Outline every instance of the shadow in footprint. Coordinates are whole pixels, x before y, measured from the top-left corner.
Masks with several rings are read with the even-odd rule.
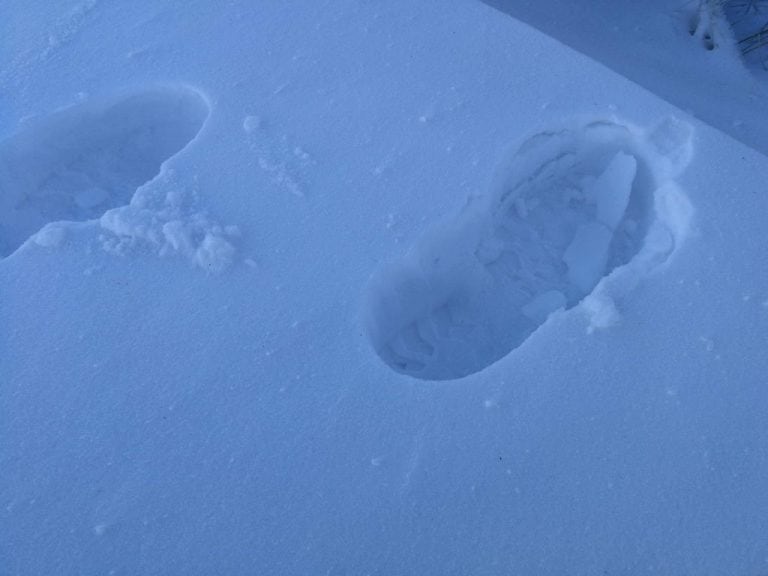
[[[24,130],[0,143],[0,257],[8,256],[46,224],[55,221],[83,221],[97,218],[110,209],[128,203],[137,188],[157,175],[163,162],[184,148],[199,132],[209,113],[208,105],[200,93],[187,87],[174,86],[147,89],[104,102],[79,104],[32,121]]]
[[[420,379],[439,380],[460,378],[483,369],[523,343],[553,312],[575,306],[613,270],[634,260],[642,250],[643,272],[667,259],[675,246],[675,233],[659,223],[659,190],[690,159],[690,127],[676,121],[665,122],[649,135],[615,122],[600,121],[570,129],[541,133],[525,141],[502,167],[491,195],[471,199],[459,216],[432,227],[401,261],[384,266],[374,274],[368,288],[364,319],[371,342],[378,355],[394,370]]]

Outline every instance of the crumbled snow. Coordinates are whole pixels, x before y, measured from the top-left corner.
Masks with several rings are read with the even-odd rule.
[[[233,263],[236,252],[233,242],[239,235],[239,228],[233,225],[223,226],[212,220],[198,208],[196,187],[182,184],[173,171],[166,171],[157,179],[139,191],[130,206],[110,210],[100,218],[100,226],[105,233],[102,237],[102,248],[108,252],[123,255],[132,251],[150,249],[161,256],[181,256],[191,264],[211,273],[221,273]]]

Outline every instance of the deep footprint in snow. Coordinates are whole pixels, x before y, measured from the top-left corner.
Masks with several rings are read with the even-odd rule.
[[[57,221],[83,221],[98,218],[108,210],[128,203],[137,188],[157,175],[163,162],[173,156],[194,139],[209,114],[208,104],[198,91],[182,86],[146,89],[104,102],[78,104],[33,121],[22,131],[0,143],[0,257],[8,256],[46,224]]]
[[[639,276],[668,259],[681,235],[674,221],[680,214],[665,214],[664,210],[676,210],[674,199],[663,197],[670,192],[672,179],[690,160],[691,127],[671,118],[648,134],[614,122],[598,121],[572,129],[541,133],[524,142],[503,167],[490,196],[472,198],[460,215],[431,229],[401,261],[384,266],[374,274],[368,289],[365,322],[375,352],[394,370],[418,378],[436,380],[460,378],[483,369],[523,343],[556,310],[572,308],[586,297],[612,270],[632,262]]]

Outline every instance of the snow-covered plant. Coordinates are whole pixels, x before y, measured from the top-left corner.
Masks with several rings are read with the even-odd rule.
[[[728,0],[699,0],[699,4],[696,11],[693,15],[690,24],[689,31],[691,35],[699,39],[707,50],[714,50],[719,44],[723,28],[725,19],[723,8],[724,3]]]
[[[735,33],[739,50],[745,55],[753,53],[768,46],[768,0],[722,0],[724,12],[728,18]]]
[[[689,30],[690,34],[700,40],[707,50],[713,50],[723,43],[725,38],[731,36],[735,45],[742,55],[751,57],[760,50],[768,47],[768,0],[699,0],[697,8],[691,18]]]

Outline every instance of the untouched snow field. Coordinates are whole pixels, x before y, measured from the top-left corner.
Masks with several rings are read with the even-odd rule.
[[[0,24],[0,449],[0,574],[455,575],[763,575],[768,572],[768,232],[768,121],[764,77],[741,64],[734,47],[708,51],[689,29],[690,5],[644,4],[650,22],[682,22],[678,31],[646,27],[645,45],[627,33],[623,63],[589,17],[563,20],[563,2],[551,2],[554,29],[541,25],[535,2],[516,3],[511,16],[479,1],[144,2],[8,0]],[[612,22],[607,1],[588,8]],[[589,39],[577,46],[564,33]]]

